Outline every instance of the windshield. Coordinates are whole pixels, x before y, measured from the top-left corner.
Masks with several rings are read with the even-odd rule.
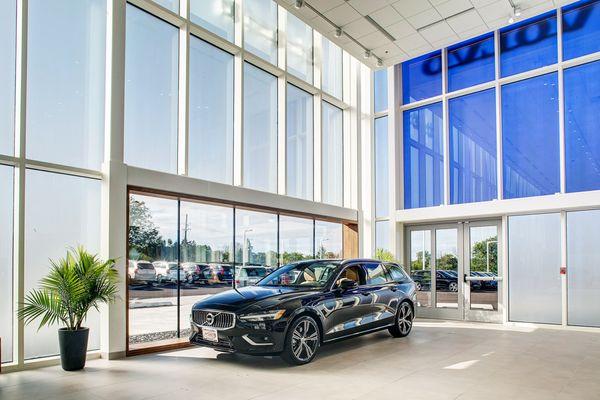
[[[319,288],[324,287],[327,282],[333,273],[339,266],[338,262],[319,261],[319,262],[308,263],[290,264],[282,267],[270,274],[258,283],[258,286],[289,286],[314,287]]]

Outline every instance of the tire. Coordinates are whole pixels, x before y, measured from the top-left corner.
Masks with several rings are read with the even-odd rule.
[[[285,346],[281,356],[284,361],[291,365],[303,365],[312,361],[318,352],[320,345],[320,339],[321,335],[319,326],[315,319],[308,315],[304,315],[294,320],[288,330],[285,341]]]
[[[451,292],[458,292],[458,283],[456,282],[450,282],[448,287]]]
[[[409,335],[412,329],[413,322],[414,318],[414,312],[413,308],[408,301],[403,301],[398,308],[395,320],[395,324],[388,329],[390,333],[393,337],[405,337]]]

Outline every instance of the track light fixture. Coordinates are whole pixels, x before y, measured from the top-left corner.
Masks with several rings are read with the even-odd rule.
[[[334,34],[336,38],[337,38],[341,37],[343,32],[341,28],[338,27],[335,31],[335,34]]]
[[[370,58],[371,54],[371,51],[369,50],[365,50],[363,57],[366,59]]]
[[[383,62],[381,58],[377,58],[377,67],[381,67],[383,66]]]
[[[521,16],[522,12],[521,8],[517,5],[513,5],[511,14],[508,20],[508,23],[511,24],[515,22],[515,19]]]
[[[304,4],[304,1],[302,0],[295,0],[295,4],[294,5],[296,9],[300,9]]]

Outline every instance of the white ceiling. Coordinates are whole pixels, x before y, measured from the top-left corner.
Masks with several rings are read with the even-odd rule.
[[[334,37],[335,28],[319,15],[306,6],[297,9],[293,8],[294,0],[280,0],[280,2],[315,28],[371,67],[376,68],[376,58],[382,58],[385,67],[507,25],[512,11],[510,0],[303,0],[346,32],[372,52],[373,56],[368,61],[363,58],[364,50],[344,34],[339,38]],[[529,18],[575,0],[511,0],[515,5],[521,8],[522,14],[517,20]],[[395,39],[393,42],[364,17],[369,16]]]

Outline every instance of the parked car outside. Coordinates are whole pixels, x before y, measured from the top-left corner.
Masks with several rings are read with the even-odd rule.
[[[218,277],[215,270],[208,264],[203,263],[191,262],[183,262],[182,266],[186,274],[186,278],[188,283],[209,284],[213,284],[218,282]]]
[[[161,261],[155,261],[152,263],[155,268],[156,272],[156,280],[159,284],[170,280],[166,277],[168,276],[169,268],[174,266],[178,266],[176,262]]]
[[[267,275],[270,271],[266,267],[262,266],[244,266],[240,267],[236,267],[235,274],[235,287],[242,287],[254,285]]]
[[[184,268],[182,267],[178,267],[177,263],[170,263],[165,280],[174,283],[187,281],[187,274]],[[170,265],[173,264],[175,265]]]
[[[148,283],[156,281],[156,272],[155,268],[151,262],[140,260],[129,260],[128,265],[128,275],[131,280],[140,282],[144,282]]]

